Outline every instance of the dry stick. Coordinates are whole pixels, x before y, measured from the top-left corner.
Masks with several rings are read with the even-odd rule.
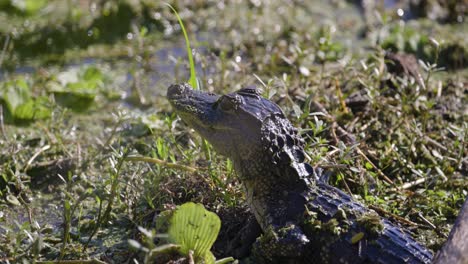
[[[362,151],[358,146],[356,149],[358,153],[359,154],[370,164],[386,182],[390,184],[395,185],[395,183],[389,178],[373,163]]]
[[[170,168],[178,169],[183,170],[194,173],[195,172],[200,169],[200,168],[183,165],[172,163],[159,159],[149,157],[139,156],[130,156],[125,158],[125,160],[130,161],[140,161],[152,163],[164,166]]]
[[[139,102],[142,105],[147,105],[148,103],[141,89],[141,80],[140,75],[138,71],[135,71],[133,78],[134,78],[133,87],[135,90],[135,91],[137,94]]]
[[[409,127],[409,128],[417,133],[419,137],[423,138],[426,142],[427,143],[432,145],[444,151],[447,151],[447,148],[435,140],[424,134],[420,131],[417,127],[411,126],[406,122],[407,127]]]
[[[442,150],[447,151],[447,148],[446,147],[442,145],[438,142],[426,135],[424,135],[424,138],[427,142],[428,143],[436,147],[437,147]]]
[[[421,212],[418,212],[417,214],[419,218],[429,226],[441,237],[445,239],[449,238],[448,237],[447,235],[440,230],[440,228],[436,226],[431,222],[423,216]]]
[[[47,129],[48,128],[42,125],[43,124],[38,123],[37,125],[42,131],[43,129],[43,131],[49,142],[54,145],[58,143],[58,141],[56,137]]]
[[[77,156],[78,160],[77,163],[80,168],[82,164],[81,165],[82,160],[81,155],[81,146],[79,142],[77,142]]]
[[[335,121],[332,121],[331,130],[330,128],[331,133],[331,137],[332,135],[334,142],[335,140],[335,144],[338,144],[340,140],[339,139],[336,133],[336,125],[337,125]]]
[[[329,115],[325,108],[319,103],[317,102],[312,102],[316,108],[317,108],[328,118],[332,121],[332,137],[337,138],[336,132],[334,131],[336,127],[340,128],[333,116]],[[395,185],[393,181],[389,178],[365,155],[359,147],[356,147],[357,152],[367,161],[369,162],[378,173],[386,182],[390,184]],[[345,134],[349,134],[346,130],[342,129]]]
[[[346,179],[343,177],[343,182],[346,189],[349,195],[352,196],[353,194],[350,188],[347,183]]]
[[[50,145],[46,145],[41,148],[35,153],[34,154],[28,161],[25,166],[24,171],[26,172],[37,157],[43,152],[51,148],[51,146]]]
[[[188,263],[191,264],[195,264],[194,258],[193,254],[194,256],[194,252],[193,250],[189,250],[188,259]]]
[[[398,221],[402,222],[402,223],[414,226],[419,226],[418,224],[411,221],[407,219],[389,212],[383,209],[373,205],[369,205],[369,208],[372,209],[381,214],[389,216],[393,218]]]
[[[66,260],[48,261],[37,261],[34,263],[39,264],[106,264],[106,262],[98,260],[99,259],[92,259],[88,260]]]
[[[4,57],[9,44],[10,38],[10,37],[8,34],[6,37],[6,40],[3,47],[2,52],[0,56],[0,70],[3,63]]]
[[[328,112],[323,105],[318,102],[312,101],[311,100],[311,104],[313,104],[313,108],[317,109],[319,112],[323,113],[324,117],[328,119],[332,124],[331,125],[331,133],[334,140],[338,143],[338,139],[343,137],[345,139],[341,140],[343,141],[347,144],[354,144],[354,136],[341,127],[336,121],[336,119],[331,115]],[[340,134],[341,135],[337,135],[336,133],[337,129]],[[347,136],[351,140],[346,139]]]
[[[101,225],[102,219],[102,200],[100,200],[99,203],[98,217],[96,222],[96,226],[93,230],[86,243],[83,248],[82,253],[85,253],[93,237],[97,232],[99,229]]]
[[[351,135],[344,129],[340,127],[333,116],[329,115],[325,108],[319,103],[317,102],[313,102],[316,108],[317,108],[328,118],[332,121],[331,130],[331,135],[337,144],[339,142],[339,138],[336,132],[338,129],[340,133],[343,137],[349,136],[347,137],[352,140],[345,139],[346,143],[349,144],[351,140],[352,142],[350,143],[354,144],[354,137]],[[349,187],[345,178],[342,180],[347,191],[351,196],[353,194],[352,193]],[[343,99],[342,102],[342,106],[345,111],[346,106]],[[339,90],[339,85],[337,80],[335,78],[336,85]],[[341,100],[342,98],[341,89],[339,92],[340,96]]]
[[[7,139],[6,132],[4,127],[3,112],[3,107],[0,103],[0,126],[3,137],[4,137],[5,141],[7,141]]]
[[[315,165],[318,166],[321,168],[328,169],[347,169],[348,167],[347,165],[343,164],[322,164],[319,162]]]
[[[419,218],[420,218],[433,229],[437,229],[437,227],[431,222],[423,216],[421,212],[418,212],[417,214]]]
[[[118,128],[123,122],[123,120],[118,120],[118,121],[113,128],[109,136],[104,144],[101,143],[103,142],[99,142],[101,145],[101,149],[103,149],[110,145],[111,141],[113,137],[116,133]]]
[[[392,191],[403,190],[408,189],[415,186],[420,184],[426,182],[427,178],[420,178],[413,181],[405,183],[399,187],[392,189]]]
[[[344,99],[343,96],[339,83],[338,79],[334,77],[335,85],[337,93],[340,103],[341,106],[344,113],[348,114],[349,112]]]
[[[27,211],[28,215],[28,220],[30,225],[33,226],[32,214],[32,210],[31,209],[28,205],[28,203],[24,201],[24,199],[20,196],[22,195],[18,195],[18,199],[23,206],[24,206]]]

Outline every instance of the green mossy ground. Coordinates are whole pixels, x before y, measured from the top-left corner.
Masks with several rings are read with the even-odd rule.
[[[183,38],[175,16],[160,2],[143,0],[99,1],[50,1],[39,7],[31,6],[25,9],[0,0],[0,102],[2,113],[0,127],[0,261],[12,262],[67,259],[75,260],[96,258],[109,263],[122,263],[136,259],[143,262],[144,252],[127,243],[132,238],[148,248],[154,244],[142,230],[160,230],[161,212],[189,201],[201,203],[219,215],[222,221],[221,232],[213,250],[217,258],[226,257],[225,244],[244,224],[248,214],[242,190],[230,162],[217,154],[193,131],[184,125],[173,112],[165,98],[165,90],[170,84],[188,80],[188,66]],[[423,18],[403,22],[392,7],[382,8],[373,20],[365,19],[362,10],[351,1],[300,1],[293,6],[280,1],[173,1],[183,19],[196,51],[194,55],[202,89],[223,94],[254,83],[262,88],[265,96],[278,103],[306,140],[309,162],[332,171],[330,182],[376,210],[381,216],[390,217],[411,229],[416,238],[434,251],[438,250],[448,233],[468,192],[467,169],[467,85],[466,16],[458,24],[440,23]],[[385,49],[413,54],[421,60],[419,71],[425,86],[424,90],[410,77],[391,72],[386,68]],[[356,137],[356,145],[339,138],[338,125]],[[145,156],[167,162],[157,164],[135,160],[132,156]]]

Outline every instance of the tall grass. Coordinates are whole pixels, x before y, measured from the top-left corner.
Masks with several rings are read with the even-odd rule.
[[[176,16],[181,27],[185,40],[187,53],[190,65],[190,78],[188,82],[194,89],[199,89],[198,85],[196,73],[195,66],[192,54],[192,50],[190,44],[190,40],[189,42],[188,36],[181,18],[178,13],[173,6],[168,3],[165,3],[174,13]]]

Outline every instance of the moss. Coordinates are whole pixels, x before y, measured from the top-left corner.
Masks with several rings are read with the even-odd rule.
[[[370,211],[365,213],[361,215],[356,219],[357,223],[363,227],[369,234],[374,235],[380,234],[384,227],[381,217],[375,212],[374,211]]]

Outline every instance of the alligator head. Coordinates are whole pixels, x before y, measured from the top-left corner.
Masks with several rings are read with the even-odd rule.
[[[194,90],[186,83],[169,86],[167,93],[168,99],[182,120],[197,131],[200,135],[211,143],[217,152],[228,157],[232,160],[237,171],[242,178],[253,177],[262,173],[281,175],[287,174],[284,170],[290,168],[294,171],[302,172],[303,176],[309,175],[312,170],[308,164],[304,164],[304,153],[303,148],[304,142],[295,129],[284,115],[280,108],[274,103],[261,97],[259,91],[254,88],[245,88],[230,94],[220,95]]]

